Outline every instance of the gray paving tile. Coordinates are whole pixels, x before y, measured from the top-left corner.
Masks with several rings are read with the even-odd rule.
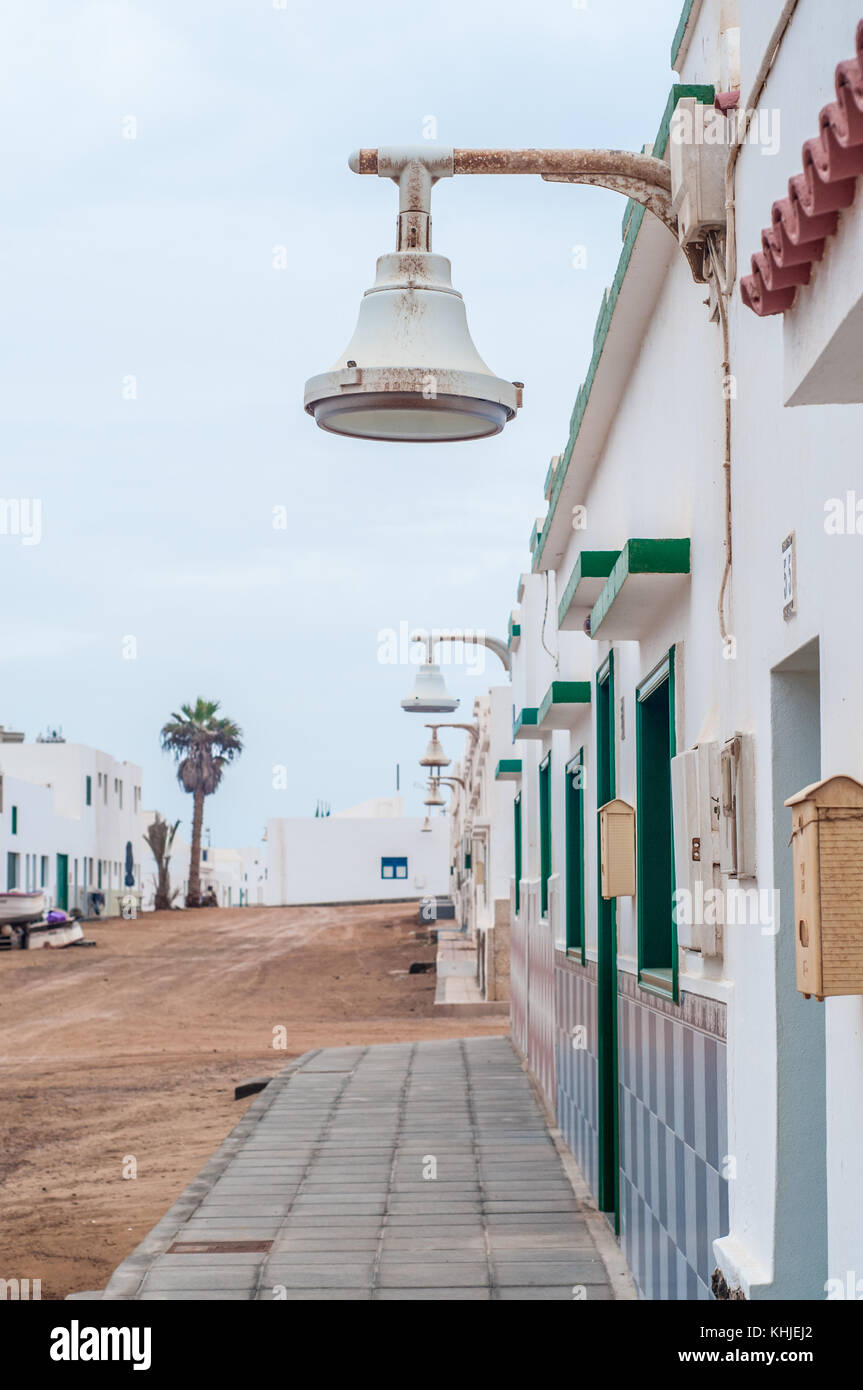
[[[115,1295],[150,1300],[433,1301],[560,1300],[611,1296],[605,1272],[529,1082],[506,1039],[494,1038],[333,1049],[310,1054],[276,1086],[255,1127],[241,1139],[225,1141],[213,1179],[205,1172],[192,1192],[204,1197],[170,1238],[190,1240],[270,1240],[270,1251],[219,1255],[132,1256],[116,1273]],[[437,1160],[435,1178],[426,1178],[429,1156]]]
[[[489,1288],[477,1287],[462,1287],[458,1288],[378,1288],[374,1294],[374,1301],[489,1301],[492,1296]]]

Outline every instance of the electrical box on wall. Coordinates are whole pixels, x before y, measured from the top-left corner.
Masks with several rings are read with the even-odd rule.
[[[677,899],[677,938],[679,946],[711,956],[721,954],[721,916],[713,908],[714,899],[706,896],[719,886],[714,877],[720,860],[720,757],[717,742],[706,742],[675,756],[671,761],[672,803],[676,891],[688,893],[688,902]]]
[[[726,119],[722,112],[691,97],[678,101],[671,120],[668,145],[671,180],[672,206],[678,217],[678,235],[681,246],[703,241],[708,231],[724,229],[726,224],[725,189],[725,169],[728,152]]]
[[[755,840],[755,806],[754,741],[752,735],[739,733],[724,743],[720,753],[720,868],[722,873],[734,878],[754,877],[756,873]]]
[[[814,994],[819,1001],[829,996],[863,994],[863,784],[848,776],[835,776],[806,787],[784,803],[792,809],[792,837],[794,861],[794,894],[797,989],[807,997]]]
[[[614,799],[599,808],[600,830],[600,861],[601,895],[605,899],[634,895],[636,890],[635,831],[635,812],[633,807],[621,799]]]

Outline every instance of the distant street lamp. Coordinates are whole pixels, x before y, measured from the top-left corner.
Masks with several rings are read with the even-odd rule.
[[[440,769],[449,765],[451,760],[446,754],[437,736],[438,724],[428,724],[425,726],[432,730],[432,736],[425,753],[420,760],[420,766]]]
[[[364,294],[353,338],[329,371],[308,380],[305,390],[305,410],[326,430],[349,437],[404,442],[444,442],[486,437],[500,433],[522,405],[522,384],[495,377],[476,350],[469,333],[463,297],[452,287],[450,261],[431,251],[431,189],[439,179],[460,174],[532,174],[551,182],[585,183],[613,189],[644,205],[676,235],[677,219],[671,204],[670,166],[654,156],[609,150],[474,150],[425,145],[358,150],[348,161],[353,172],[390,179],[399,186],[397,250],[378,259],[375,284]],[[704,280],[696,249],[684,247],[696,281]]]
[[[472,745],[477,744],[479,737],[479,729],[477,724],[473,724],[454,722],[437,723],[436,728],[452,728],[464,730],[470,735]]]
[[[446,803],[440,795],[438,779],[431,779],[429,790],[429,794],[424,800],[424,804],[428,807],[444,807]]]

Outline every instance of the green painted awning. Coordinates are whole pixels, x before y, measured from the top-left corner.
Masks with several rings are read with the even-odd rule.
[[[626,542],[590,614],[590,637],[599,640],[639,640],[655,625],[658,614],[684,592],[689,581],[691,544],[688,538],[668,539],[631,539]]]
[[[591,700],[591,686],[589,681],[554,681],[551,685],[538,709],[538,725],[543,733],[550,729],[569,728],[574,722]]]
[[[520,740],[541,738],[541,733],[537,727],[537,707],[524,707],[516,714],[513,725],[513,741]]]
[[[503,759],[498,762],[495,772],[495,781],[520,781],[522,774],[522,759]]]
[[[620,554],[620,550],[582,550],[578,556],[558,607],[558,626],[560,630],[582,630]]]

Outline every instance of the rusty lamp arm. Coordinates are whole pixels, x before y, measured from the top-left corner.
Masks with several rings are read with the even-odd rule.
[[[399,249],[430,249],[430,190],[437,179],[462,174],[538,175],[547,182],[577,183],[608,188],[635,200],[659,219],[677,239],[677,218],[672,207],[670,166],[655,156],[624,151],[585,149],[562,150],[548,149],[452,149],[430,146],[427,151],[419,147],[403,148],[360,149],[350,156],[349,165],[354,172],[392,178],[400,188]],[[697,283],[704,283],[702,260],[693,249],[682,247]]]

